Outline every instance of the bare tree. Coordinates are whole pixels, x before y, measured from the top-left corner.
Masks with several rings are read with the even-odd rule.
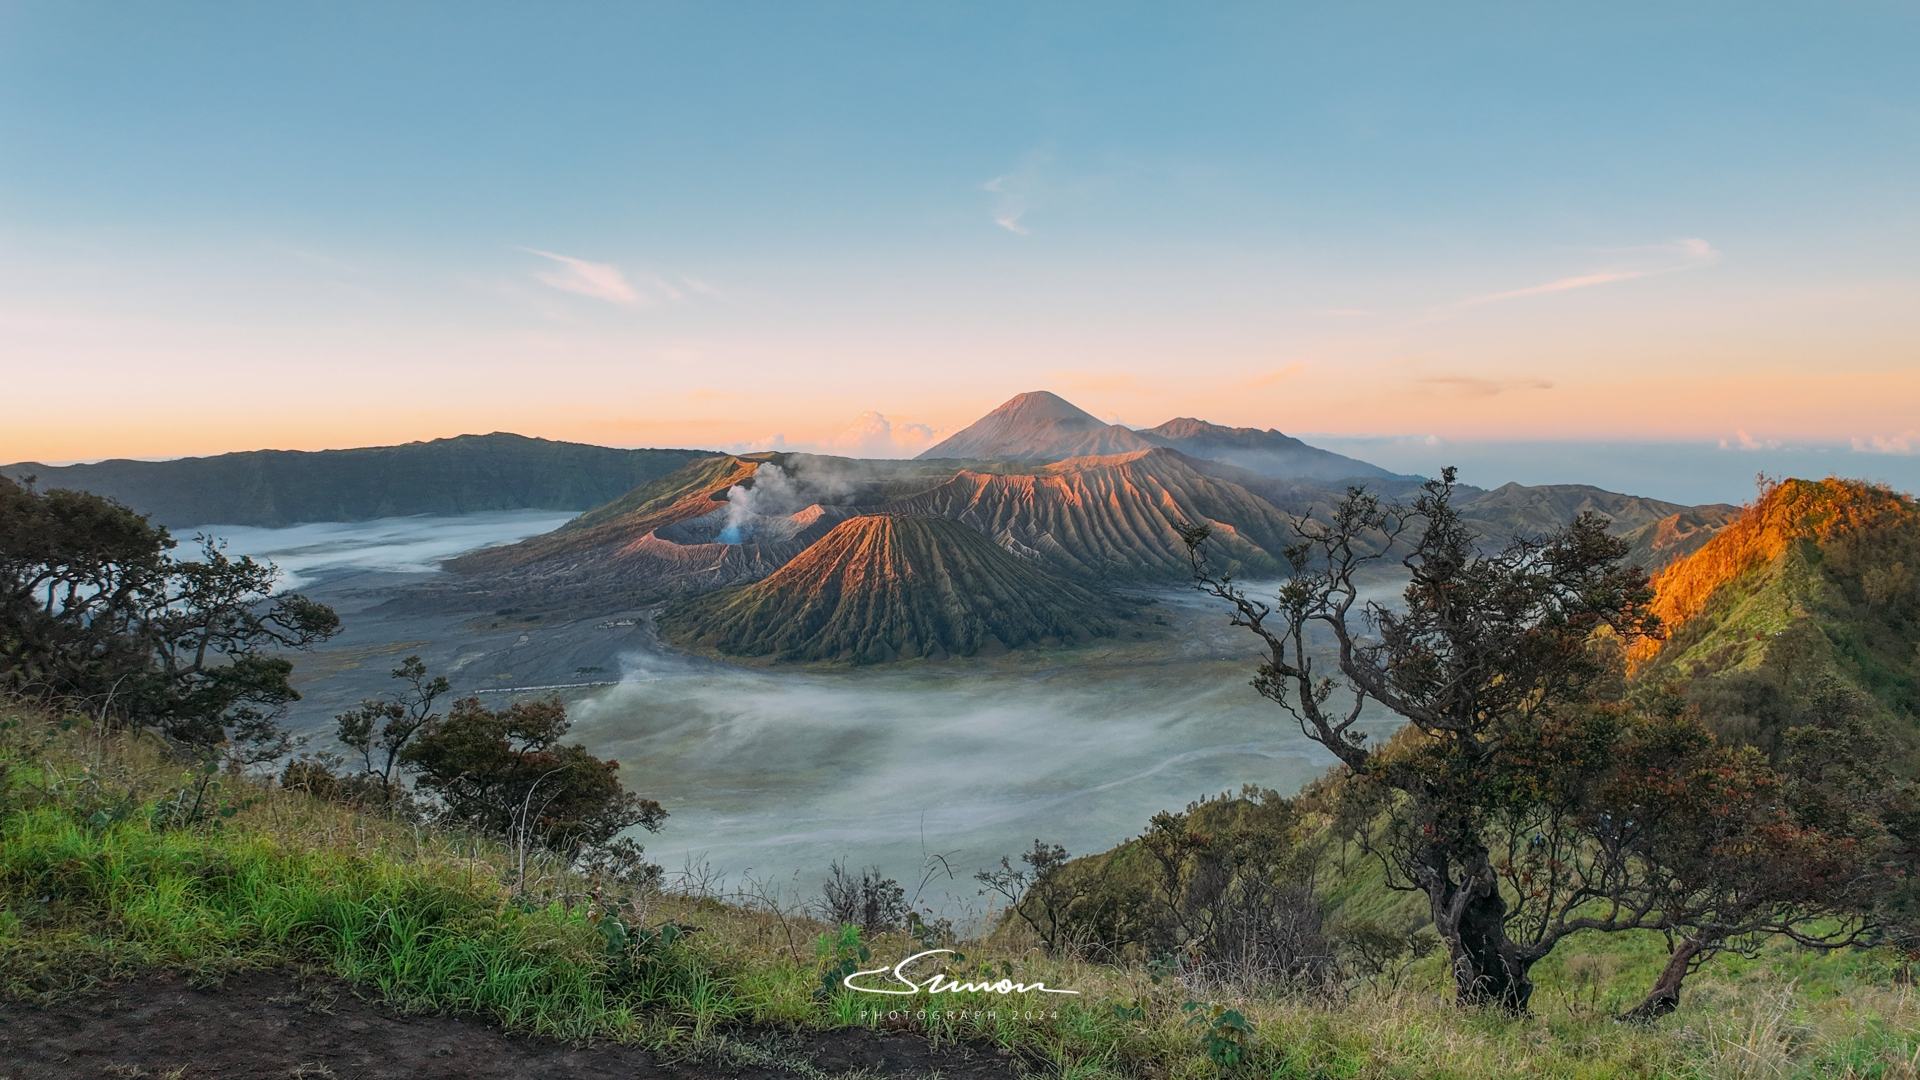
[[[828,877],[822,882],[822,894],[815,908],[824,920],[837,926],[854,925],[870,935],[899,929],[906,925],[911,909],[906,899],[904,888],[895,879],[884,877],[876,867],[855,871],[842,860],[836,860],[830,866]]]

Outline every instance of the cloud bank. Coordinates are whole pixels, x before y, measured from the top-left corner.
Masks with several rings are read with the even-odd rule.
[[[1896,434],[1855,437],[1851,440],[1852,449],[1856,452],[1908,456],[1920,454],[1920,429],[1911,429]]]

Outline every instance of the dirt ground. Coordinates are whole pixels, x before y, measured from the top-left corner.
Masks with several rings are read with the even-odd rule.
[[[509,1035],[474,1017],[404,1015],[359,997],[353,989],[336,981],[273,971],[236,974],[217,987],[198,987],[175,975],[158,975],[124,983],[47,1008],[0,1000],[0,1080],[99,1080],[103,1078],[386,1080],[778,1080],[837,1076],[1009,1080],[1017,1075],[1009,1059],[997,1051],[939,1047],[911,1033],[858,1030],[796,1034],[748,1033],[741,1040],[766,1050],[773,1066],[718,1066],[668,1062],[637,1048],[608,1045],[582,1047]]]

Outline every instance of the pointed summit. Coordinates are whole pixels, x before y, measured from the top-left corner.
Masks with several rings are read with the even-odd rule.
[[[991,412],[988,416],[1013,416],[1083,424],[1090,427],[1106,426],[1091,414],[1050,391],[1037,390],[1017,394]]]
[[[1126,427],[1107,424],[1050,391],[1032,391],[1016,395],[973,424],[919,455],[923,459],[936,458],[1053,461],[1071,457],[1116,454],[1151,448],[1153,444]]]

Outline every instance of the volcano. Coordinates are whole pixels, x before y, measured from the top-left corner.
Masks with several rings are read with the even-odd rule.
[[[1073,582],[1060,579],[1000,547],[970,526],[941,518],[870,513],[846,520],[764,580],[680,602],[667,610],[658,622],[663,639],[733,655],[791,661],[877,662],[909,658],[965,656],[1035,644],[1066,644],[1115,635],[1121,623],[1117,602]]]
[[[511,545],[480,550],[450,561],[449,569],[487,581],[489,591],[521,603],[563,603],[573,608],[622,606],[754,580],[773,571],[847,515],[826,507],[808,504],[750,518],[750,536],[728,512],[730,495],[753,488],[761,470],[779,465],[764,456],[716,455],[699,460],[572,520],[558,530]]]
[[[1156,444],[1127,427],[1106,423],[1048,391],[1032,391],[1015,396],[963,430],[918,455],[920,459],[954,459],[1024,461],[1054,461],[1073,457],[1116,454],[1152,448]]]
[[[1182,582],[1192,571],[1179,529],[1182,522],[1212,526],[1216,554],[1229,559],[1237,573],[1278,574],[1284,550],[1295,539],[1288,514],[1240,484],[1209,472],[1208,465],[1162,447],[1129,453],[1068,459],[1026,472],[960,471],[944,484],[889,505],[889,510],[949,518],[972,526],[1008,550],[1034,557],[1056,570],[1091,579]]]

